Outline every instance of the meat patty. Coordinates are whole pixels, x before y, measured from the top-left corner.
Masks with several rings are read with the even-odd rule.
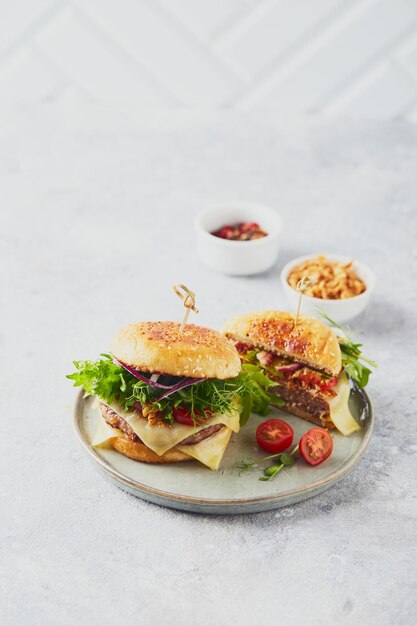
[[[194,434],[181,441],[179,445],[194,445],[212,436],[218,432],[223,428],[223,424],[216,424],[201,430]]]
[[[139,442],[141,441],[125,419],[120,416],[108,406],[100,402],[100,409],[103,417],[107,424],[114,428],[117,428],[123,431],[127,438],[133,442]]]
[[[103,403],[100,403],[100,409],[104,419],[111,427],[120,429],[131,442],[142,442],[136,434],[126,420],[109,407]],[[199,431],[192,435],[181,441],[178,445],[194,445],[212,436],[218,432],[223,428],[223,424],[215,424]]]
[[[269,391],[278,395],[286,403],[281,408],[289,412],[325,428],[332,428],[334,427],[330,417],[330,410],[328,402],[323,398],[318,395],[313,395],[308,391],[296,385],[292,385],[287,382],[277,381],[276,377],[269,376],[278,382],[276,386],[269,389]]]

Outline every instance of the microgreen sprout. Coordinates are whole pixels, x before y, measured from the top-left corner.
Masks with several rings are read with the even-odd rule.
[[[244,460],[239,467],[241,469],[240,476],[243,471],[259,470],[264,462],[272,459],[276,462],[263,469],[264,475],[258,479],[263,481],[270,480],[286,466],[292,466],[295,462],[295,455],[299,448],[298,444],[289,452],[284,452],[282,453],[269,455],[260,459],[253,460],[249,459]]]
[[[253,460],[249,458],[246,460],[242,461],[241,465],[237,466],[242,470],[253,470],[258,468],[264,461],[272,459],[277,459],[278,461],[279,454],[275,454],[260,458],[262,459]]]
[[[298,444],[288,453],[282,453],[278,455],[278,463],[267,467],[264,470],[264,475],[259,478],[259,480],[265,481],[273,479],[284,467],[293,465],[295,462],[294,454],[298,451]]]

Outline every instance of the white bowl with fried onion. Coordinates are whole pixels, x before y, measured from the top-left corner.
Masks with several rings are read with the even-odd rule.
[[[327,315],[334,321],[340,324],[348,322],[356,317],[364,311],[368,304],[375,285],[375,276],[369,266],[354,258],[352,268],[358,276],[364,283],[366,287],[365,291],[358,295],[342,299],[327,299],[305,295],[302,296],[301,313],[304,314],[320,317],[320,310]],[[291,310],[296,311],[298,306],[299,294],[288,282],[288,278],[295,267],[308,260],[312,260],[321,255],[326,257],[329,261],[346,264],[353,258],[339,255],[321,253],[319,254],[311,254],[295,258],[285,265],[281,272],[281,282]]]

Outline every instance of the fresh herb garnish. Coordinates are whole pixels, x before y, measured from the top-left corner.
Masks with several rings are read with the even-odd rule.
[[[114,363],[111,355],[101,353],[102,359],[95,361],[73,361],[77,371],[66,377],[74,381],[74,386],[82,386],[88,395],[95,395],[109,405],[116,400],[127,412],[138,401],[142,406],[147,404],[161,412],[165,419],[174,422],[173,409],[181,405],[187,408],[195,421],[208,410],[213,414],[222,414],[239,411],[242,426],[248,419],[251,412],[266,416],[272,398],[277,399],[267,390],[275,384],[262,372],[261,368],[253,364],[244,364],[240,373],[237,377],[225,380],[205,379],[194,385],[180,390],[161,400],[161,391],[136,378],[122,367]]]
[[[342,364],[344,369],[349,377],[356,381],[360,388],[364,388],[368,383],[372,371],[365,363],[374,368],[378,367],[376,363],[368,358],[364,357],[361,350],[362,344],[354,342],[351,335],[351,329],[347,326],[343,327],[336,323],[326,314],[320,310],[320,315],[334,327],[338,329],[344,333],[344,337],[337,336],[342,355]]]
[[[265,481],[273,479],[284,467],[293,465],[295,462],[295,455],[298,450],[299,446],[298,444],[289,452],[282,452],[284,453],[270,455],[254,461],[250,460],[245,461],[239,466],[241,470],[251,470],[260,469],[262,464],[267,460],[274,459],[275,463],[263,468],[263,475],[258,480]]]

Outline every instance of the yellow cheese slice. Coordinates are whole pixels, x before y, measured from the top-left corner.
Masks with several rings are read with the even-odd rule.
[[[218,469],[233,431],[227,427],[223,427],[218,433],[194,445],[189,445],[183,446],[179,445],[175,448],[191,456],[213,470],[217,470]]]
[[[350,393],[350,389],[348,381],[344,372],[342,372],[339,378],[339,382],[334,389],[338,395],[329,401],[330,413],[331,420],[335,426],[342,434],[346,436],[360,430],[360,426],[352,416],[348,406],[348,401]]]
[[[179,446],[175,447],[180,450],[199,461],[213,470],[217,470],[220,464],[233,431],[229,427],[224,427],[217,433],[211,437],[195,445]],[[97,447],[103,447],[108,446],[115,437],[123,437],[124,433],[120,429],[114,428],[108,425],[99,411],[97,414],[97,428],[92,441],[92,446]]]
[[[98,410],[97,417],[97,428],[91,443],[92,447],[98,447],[108,445],[113,438],[118,437],[122,437],[124,436],[123,432],[119,429],[109,426],[102,416]]]
[[[141,417],[139,413],[135,411],[131,412],[125,412],[117,403],[113,403],[109,407],[125,419],[136,434],[146,446],[153,450],[156,454],[161,455],[188,437],[211,425],[222,424],[226,426],[235,432],[239,432],[240,424],[239,415],[236,411],[219,415],[213,415],[204,425],[195,427],[176,423],[172,426],[168,425],[165,427],[155,426],[151,426],[146,418]]]

